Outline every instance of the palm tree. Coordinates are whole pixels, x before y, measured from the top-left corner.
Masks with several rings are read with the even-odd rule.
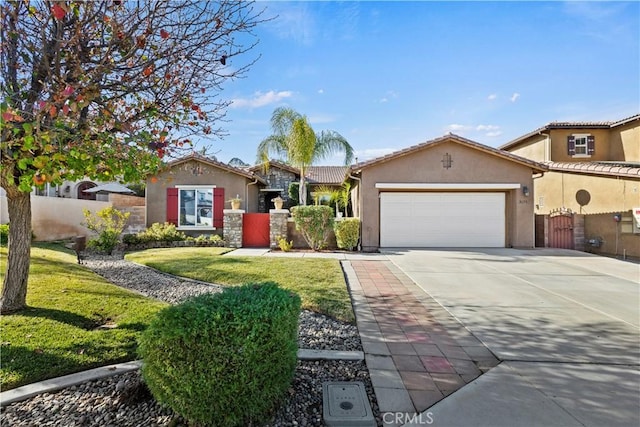
[[[301,205],[306,205],[305,177],[307,168],[315,162],[323,159],[336,152],[345,152],[345,165],[349,165],[353,158],[353,149],[344,137],[335,131],[327,130],[316,133],[310,125],[307,118],[290,108],[280,107],[274,110],[271,120],[273,134],[262,141],[258,147],[258,161],[267,164],[271,154],[283,157],[286,162],[300,170],[299,200]]]

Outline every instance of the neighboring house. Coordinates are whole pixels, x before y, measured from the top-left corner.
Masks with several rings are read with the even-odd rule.
[[[536,214],[546,214],[557,209],[568,209],[577,213],[590,214],[629,210],[640,205],[640,114],[614,122],[553,122],[511,141],[499,148],[515,154],[547,165],[549,172],[534,180],[534,189],[536,194],[535,209]]]
[[[93,181],[85,178],[85,179],[77,181],[65,181],[59,185],[55,185],[47,183],[41,188],[34,187],[33,194],[39,196],[68,198],[86,200],[108,201],[108,194],[104,194],[88,193],[84,191],[105,183],[97,181]]]
[[[553,122],[520,137],[502,146],[501,149],[544,163],[550,170],[534,180],[535,202],[535,213],[544,218],[536,237],[538,246],[567,247],[581,249],[583,245],[566,246],[556,237],[567,227],[583,230],[587,250],[604,254],[640,257],[640,114],[620,120],[609,122]],[[560,226],[548,223],[557,215],[572,216],[572,213],[583,214],[571,225]]]
[[[351,167],[350,174],[353,178],[352,202],[355,216],[360,217],[362,226],[361,241],[363,251],[372,251],[382,247],[534,247],[533,176],[545,172],[547,168],[540,163],[454,135],[450,134],[445,136],[395,152],[379,158],[359,163]]]
[[[167,222],[176,224],[178,228],[188,234],[222,234],[223,210],[230,207],[228,200],[237,196],[242,199],[241,208],[247,212],[257,212],[260,189],[267,187],[267,182],[252,172],[231,166],[213,159],[195,153],[168,163],[164,169],[155,176],[148,178],[146,184],[146,204],[147,208],[146,223],[148,227],[155,223]]]

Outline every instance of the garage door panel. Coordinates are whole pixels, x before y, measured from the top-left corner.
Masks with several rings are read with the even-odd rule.
[[[505,193],[383,193],[380,199],[380,238],[382,247],[505,247]]]

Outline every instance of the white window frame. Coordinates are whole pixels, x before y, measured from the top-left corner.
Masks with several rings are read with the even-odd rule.
[[[588,152],[588,138],[592,134],[573,134],[574,140],[574,146],[575,154],[572,155],[572,158],[589,158],[592,156]],[[578,153],[579,149],[585,151],[582,153]],[[578,141],[585,141],[579,144]]]
[[[214,189],[217,187],[214,185],[177,185],[174,187],[178,189],[178,221],[177,230],[216,230],[216,227],[213,226],[214,204]],[[182,225],[181,222],[181,212],[180,212],[182,204],[182,191],[192,191],[196,191],[196,196],[198,190],[210,190],[212,199],[211,202],[211,225]]]

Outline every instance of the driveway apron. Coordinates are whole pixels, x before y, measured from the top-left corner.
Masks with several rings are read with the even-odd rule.
[[[407,276],[458,320],[494,354],[504,363],[429,409],[435,425],[490,425],[494,426],[535,425],[640,426],[640,316],[639,265],[573,251],[548,250],[483,249],[479,250],[408,250],[386,251],[385,255]]]

